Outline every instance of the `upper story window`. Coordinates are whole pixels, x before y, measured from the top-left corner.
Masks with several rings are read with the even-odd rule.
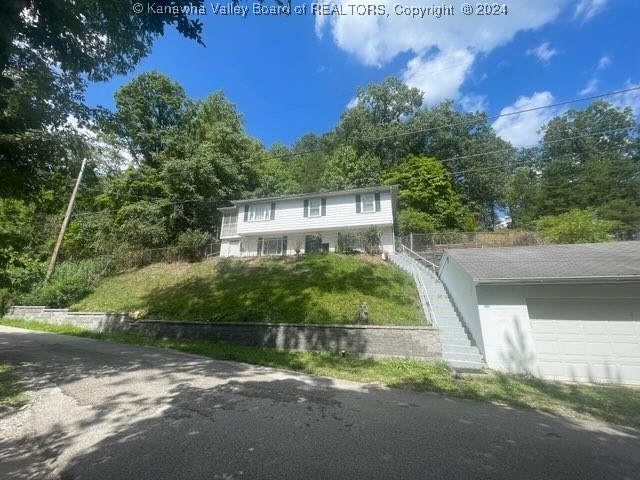
[[[367,213],[374,212],[375,210],[375,198],[373,194],[364,194],[366,195],[362,195],[362,211],[363,213]]]
[[[356,213],[369,213],[378,212],[381,210],[380,193],[376,192],[377,193],[368,193],[360,195],[356,195]]]
[[[237,233],[237,226],[238,216],[237,211],[233,213],[225,213],[223,216],[222,228],[221,232],[221,236],[233,235]]]
[[[270,204],[266,203],[264,204],[259,204],[245,205],[244,222],[255,222],[273,220],[275,219],[275,203]]]
[[[317,217],[321,216],[321,203],[319,199],[311,199],[313,200],[309,200],[309,209],[308,216],[311,217]]]
[[[326,198],[318,198],[316,199],[312,199],[304,200],[304,217],[317,217],[326,216]]]

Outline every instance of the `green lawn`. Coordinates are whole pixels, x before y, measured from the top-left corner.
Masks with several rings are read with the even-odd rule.
[[[414,283],[409,275],[375,257],[328,254],[291,257],[240,259],[214,259],[192,264],[186,263],[155,264],[102,280],[94,291],[71,308],[75,310],[88,311],[128,312],[136,316],[158,319],[208,321],[315,323],[320,324],[347,324],[355,322],[355,315],[360,303],[367,303],[370,324],[385,325],[425,325]]]
[[[390,359],[377,361],[349,356],[343,357],[331,352],[300,352],[246,347],[203,341],[165,340],[122,333],[100,333],[90,332],[71,325],[53,325],[37,322],[9,319],[0,319],[0,324],[63,334],[175,349],[219,359],[232,360],[349,380],[414,390],[435,392],[455,397],[541,410],[556,415],[608,422],[640,428],[640,389],[621,387],[566,384],[541,380],[536,378],[500,373],[491,373],[484,375],[463,375],[453,378],[448,366],[441,362],[424,362],[406,359]]]

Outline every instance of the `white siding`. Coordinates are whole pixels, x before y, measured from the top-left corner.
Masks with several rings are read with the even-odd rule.
[[[390,191],[380,191],[380,212],[364,213],[356,213],[356,194],[326,197],[326,216],[316,217],[304,217],[304,199],[292,199],[276,201],[275,220],[254,222],[244,221],[244,205],[239,206],[239,213],[237,233],[243,235],[277,233],[281,235],[286,232],[303,231],[313,233],[317,231],[324,231],[362,227],[370,225],[393,225],[392,201]],[[273,203],[268,201],[256,203]]]
[[[485,347],[482,329],[478,311],[478,305],[476,295],[476,289],[472,277],[451,257],[445,254],[442,260],[440,270],[440,278],[445,285],[453,301],[464,321],[481,353],[485,355]]]

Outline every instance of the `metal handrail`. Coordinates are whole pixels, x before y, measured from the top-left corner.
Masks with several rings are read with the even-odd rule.
[[[407,247],[403,244],[401,244],[402,249],[402,253],[408,252],[411,254],[408,256],[413,256],[417,257],[429,265],[431,269],[437,277],[437,272],[439,268],[436,264],[428,260],[419,254],[415,252],[408,247]]]
[[[420,275],[419,270],[419,264],[412,258],[410,256],[404,255],[405,258],[410,261],[413,271],[413,275],[419,285],[419,287],[423,293],[425,298],[429,315],[432,325],[437,326],[438,322],[428,291]],[[432,264],[436,269],[437,267],[427,260],[427,262]],[[407,251],[412,251],[411,250],[405,247]]]

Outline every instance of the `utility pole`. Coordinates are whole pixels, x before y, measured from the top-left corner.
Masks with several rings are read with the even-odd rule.
[[[77,192],[79,188],[86,163],[86,158],[84,158],[82,162],[80,170],[68,205],[63,223],[56,242],[52,256],[45,278],[45,283],[49,279],[53,271],[61,244],[72,212]]]

